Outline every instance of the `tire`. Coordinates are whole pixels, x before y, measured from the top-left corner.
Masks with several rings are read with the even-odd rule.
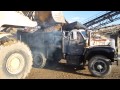
[[[36,68],[44,68],[46,64],[46,60],[47,61],[44,55],[45,54],[39,53],[41,54],[35,54],[34,52],[33,56],[33,60],[34,58],[33,63],[33,67]]]
[[[88,68],[92,75],[98,77],[104,77],[110,74],[111,70],[111,67],[109,59],[107,59],[107,58],[103,56],[98,55],[93,57],[89,60],[88,64]],[[99,62],[99,67],[98,65]],[[100,70],[100,68],[101,68],[101,69]]]
[[[28,46],[23,43],[19,41],[8,41],[6,42],[0,46],[0,69],[1,67],[0,72],[0,78],[3,79],[24,79],[28,74],[29,72],[30,74],[30,69],[31,71],[33,61],[31,52]]]

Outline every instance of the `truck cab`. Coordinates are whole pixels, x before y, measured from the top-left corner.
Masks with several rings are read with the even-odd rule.
[[[66,49],[67,50],[63,53],[66,53],[72,55],[79,55],[83,53],[83,51],[85,44],[85,40],[87,40],[87,36],[86,38],[85,33],[82,29],[81,31],[79,30],[73,30],[69,32],[63,32],[65,33],[65,37],[63,37],[64,39],[64,43],[67,44]],[[66,34],[67,33],[69,34]],[[67,49],[68,48],[70,49]]]

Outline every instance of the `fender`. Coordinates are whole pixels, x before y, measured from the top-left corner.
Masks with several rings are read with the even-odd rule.
[[[96,55],[101,55],[105,56],[111,60],[113,63],[114,60],[115,52],[114,48],[113,48],[109,46],[95,46],[91,47],[85,50],[87,51],[84,53],[84,56],[85,60],[90,60],[90,58]]]

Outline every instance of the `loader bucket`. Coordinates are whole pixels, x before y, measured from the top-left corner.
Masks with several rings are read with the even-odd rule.
[[[48,27],[53,26],[57,24],[60,24],[65,23],[65,20],[62,12],[60,11],[39,11],[35,13],[35,15],[39,25],[43,27]]]
[[[65,23],[65,19],[63,15],[62,11],[34,11],[36,12],[32,14],[34,17],[35,21],[37,21],[40,26],[44,28],[56,25],[56,24],[60,24]],[[28,12],[30,13],[30,11],[24,11],[22,12],[25,14]]]
[[[58,23],[65,23],[65,21],[62,11],[40,11],[36,12],[37,15],[38,16],[40,21],[43,22],[45,22],[51,19]],[[50,22],[49,21],[49,23],[50,23]]]
[[[63,11],[52,11],[52,16],[55,21],[61,23],[66,23],[64,16],[62,12]]]

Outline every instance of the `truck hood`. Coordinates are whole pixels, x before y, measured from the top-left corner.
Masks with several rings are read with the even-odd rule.
[[[110,46],[106,45],[98,45],[96,46],[90,46],[89,49],[102,49],[100,48],[105,49],[115,49]]]

